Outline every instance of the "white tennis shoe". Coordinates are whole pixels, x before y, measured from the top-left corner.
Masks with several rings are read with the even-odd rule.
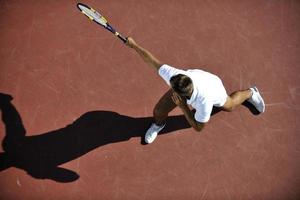
[[[148,144],[152,143],[156,138],[158,134],[165,126],[165,124],[161,126],[159,126],[154,123],[152,123],[152,124],[148,130],[147,131],[145,135],[145,142]]]
[[[259,92],[259,90],[255,87],[251,87],[253,88],[250,88],[252,92],[252,96],[246,101],[250,102],[260,113],[263,113],[265,110],[265,104],[263,99]]]

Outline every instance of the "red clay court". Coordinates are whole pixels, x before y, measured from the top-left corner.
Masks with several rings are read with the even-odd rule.
[[[300,29],[300,0],[215,0],[211,1],[199,0],[180,1],[138,0],[88,0],[83,2],[101,11],[115,28],[126,36],[131,36],[142,46],[149,50],[163,62],[183,69],[198,68],[214,73],[221,77],[228,93],[255,85],[259,88],[266,103],[266,113],[255,116],[243,105],[232,113],[220,112],[212,117],[207,127],[200,134],[191,129],[179,109],[174,110],[169,118],[166,128],[153,144],[145,145],[141,141],[152,120],[152,108],[168,87],[153,69],[149,68],[134,51],[126,46],[106,30],[86,19],[76,7],[77,1],[1,0],[0,5],[0,93],[0,104],[2,116],[0,123],[0,136],[1,144],[0,200],[60,199],[143,200],[294,200],[300,199]]]

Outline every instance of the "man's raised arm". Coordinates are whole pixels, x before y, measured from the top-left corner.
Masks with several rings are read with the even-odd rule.
[[[126,45],[134,49],[142,58],[149,66],[153,67],[158,70],[161,67],[162,63],[156,58],[147,50],[138,45],[130,36],[129,38],[128,36]]]

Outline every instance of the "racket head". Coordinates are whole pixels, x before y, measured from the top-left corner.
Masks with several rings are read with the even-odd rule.
[[[80,11],[87,17],[91,20],[105,27],[109,26],[108,25],[108,23],[106,19],[98,12],[92,8],[82,3],[78,3],[77,6]]]

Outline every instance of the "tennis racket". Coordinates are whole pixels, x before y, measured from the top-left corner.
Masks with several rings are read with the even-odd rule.
[[[91,20],[100,25],[112,33],[120,39],[125,43],[127,42],[127,39],[124,37],[113,28],[108,22],[105,18],[104,16],[103,16],[98,12],[92,8],[84,4],[80,3],[78,3],[77,6],[80,11]]]

